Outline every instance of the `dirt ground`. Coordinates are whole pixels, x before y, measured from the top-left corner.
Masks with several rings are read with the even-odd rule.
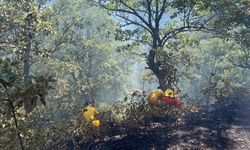
[[[173,145],[172,143],[168,145],[167,149],[171,150],[186,149],[194,149],[219,150],[223,149],[242,150],[250,150],[250,121],[249,117],[250,111],[250,103],[247,101],[233,101],[226,105],[222,103],[220,104],[217,103],[206,108],[203,108],[199,113],[195,114],[189,114],[186,116],[184,116],[185,121],[185,125],[179,127],[176,131],[169,135],[173,137],[179,137],[174,140],[176,141]]]
[[[218,103],[218,102],[202,108],[197,112],[187,112],[178,119],[178,123],[172,126],[165,126],[162,122],[153,121],[149,127],[141,128],[128,133],[119,134],[95,140],[91,143],[85,142],[79,145],[78,149],[124,150],[195,150],[225,150],[223,149],[232,150],[250,150],[250,104],[249,100],[241,100],[239,101],[233,101],[224,103],[222,102]],[[68,149],[74,149],[69,143]],[[163,118],[159,120],[165,120]],[[166,121],[169,118],[165,118]]]

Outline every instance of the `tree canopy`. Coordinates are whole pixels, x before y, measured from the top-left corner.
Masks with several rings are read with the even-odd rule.
[[[124,136],[145,135],[152,132],[158,132],[157,128],[169,129],[178,128],[180,124],[187,128],[198,120],[202,120],[206,114],[220,107],[222,115],[227,111],[235,111],[228,107],[232,100],[242,100],[249,99],[250,79],[250,39],[250,4],[249,0],[95,0],[0,0],[0,149],[65,149],[85,145],[89,146],[95,143],[109,142],[117,138],[117,134]],[[182,102],[185,107],[183,112],[168,105],[151,106],[147,101],[148,95],[158,87],[163,92],[173,88],[177,98]],[[97,133],[82,116],[86,103],[91,103],[93,107],[100,112],[98,119],[101,123]],[[245,105],[242,110],[249,110]],[[188,120],[195,121],[191,124]]]

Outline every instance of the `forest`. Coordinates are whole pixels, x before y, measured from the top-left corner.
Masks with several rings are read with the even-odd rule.
[[[249,150],[250,144],[250,0],[0,0],[0,150],[135,150]]]

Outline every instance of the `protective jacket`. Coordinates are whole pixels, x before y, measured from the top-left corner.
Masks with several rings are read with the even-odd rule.
[[[155,105],[159,103],[159,99],[164,95],[164,92],[160,89],[156,89],[152,91],[148,97],[148,101],[150,105]]]
[[[99,112],[93,107],[89,105],[86,107],[85,108],[82,113],[83,117],[87,120],[85,121],[91,122],[94,127],[99,127],[100,125],[100,120],[96,119],[95,120],[95,115],[99,114]]]

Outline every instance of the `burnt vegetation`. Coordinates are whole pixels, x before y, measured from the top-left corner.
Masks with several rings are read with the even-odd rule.
[[[249,125],[250,101],[250,52],[249,47],[250,5],[249,0],[136,0],[0,0],[0,149],[7,150],[45,149],[49,150],[60,149],[196,149],[246,149],[250,147]],[[168,96],[165,91],[169,91],[173,94]],[[158,91],[158,95],[153,92]]]

